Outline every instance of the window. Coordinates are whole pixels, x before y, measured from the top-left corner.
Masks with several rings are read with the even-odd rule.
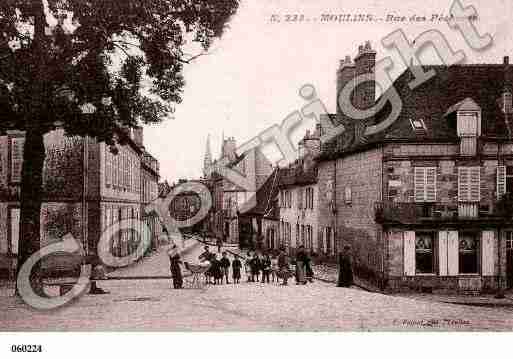
[[[433,233],[416,233],[415,238],[415,253],[416,273],[434,273],[434,242],[435,234]]]
[[[478,264],[479,242],[476,234],[472,233],[459,233],[459,273],[464,274],[474,274],[478,273]]]
[[[436,202],[436,195],[437,167],[414,167],[414,182],[415,202]]]
[[[457,132],[458,136],[478,136],[478,126],[479,116],[477,112],[473,111],[460,111],[457,116]]]
[[[20,229],[20,208],[10,208],[9,213],[9,220],[10,224],[9,233],[9,249],[11,254],[18,254],[19,241]]]
[[[326,251],[329,256],[331,253],[331,229],[332,228],[328,227],[326,229]]]
[[[506,249],[510,251],[513,250],[513,231],[507,231],[505,232],[506,240]]]
[[[320,253],[324,253],[323,233],[323,232],[324,231],[320,230],[318,232],[318,252]]]
[[[458,202],[480,202],[480,167],[458,167]]]
[[[300,188],[297,190],[298,200],[297,207],[298,209],[302,209],[303,207],[303,190],[304,189]]]
[[[296,237],[295,235],[296,243],[296,247],[299,246],[300,236],[300,228],[299,224],[296,224]]]
[[[345,187],[345,202],[348,206],[349,205],[352,203],[352,190],[350,186],[346,186],[348,187]]]
[[[111,182],[112,184],[111,171],[111,154],[109,149],[107,145],[105,145],[105,182],[106,186],[110,186]]]
[[[24,137],[15,137],[11,139],[11,161],[10,182],[17,183],[21,182],[22,172],[23,159],[23,155],[25,139]]]
[[[305,231],[305,226],[303,225],[301,225],[301,245],[305,245],[306,244]]]

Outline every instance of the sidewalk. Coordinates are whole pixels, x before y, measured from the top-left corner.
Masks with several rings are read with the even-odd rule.
[[[510,292],[505,294],[505,298],[501,299],[497,299],[493,294],[484,294],[476,296],[468,295],[443,295],[433,294],[411,293],[407,293],[391,294],[392,296],[397,297],[419,300],[420,301],[426,301],[461,305],[478,307],[499,308],[504,308],[513,309],[513,293]]]

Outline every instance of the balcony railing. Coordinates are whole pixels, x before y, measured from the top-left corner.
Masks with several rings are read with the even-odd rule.
[[[505,219],[505,214],[496,209],[496,203],[491,209],[489,206],[481,205],[477,202],[461,202],[448,205],[439,203],[412,203],[385,201],[375,203],[375,222],[382,223],[415,224],[430,222],[449,222],[466,220],[470,221],[487,220],[496,220]]]

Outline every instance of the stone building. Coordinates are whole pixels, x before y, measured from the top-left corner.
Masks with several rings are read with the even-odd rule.
[[[151,249],[153,250],[157,248],[159,244],[157,240],[162,231],[162,227],[161,222],[156,213],[145,213],[145,207],[153,201],[157,199],[159,195],[159,190],[158,185],[160,176],[159,173],[159,161],[150,154],[143,148],[143,152],[141,158],[141,213],[144,213],[144,221],[150,232],[151,240]]]
[[[237,144],[235,138],[231,137],[223,139],[220,156],[218,160],[211,162],[211,156],[208,141],[207,144],[207,150],[204,163],[204,174],[207,180],[213,181],[214,194],[215,198],[214,203],[222,203],[222,206],[214,206],[214,210],[211,214],[211,219],[218,229],[219,221],[222,221],[222,238],[229,243],[239,243],[240,237],[247,238],[252,234],[251,227],[244,223],[239,223],[239,213],[243,213],[253,208],[256,204],[256,194],[258,190],[267,180],[273,171],[272,164],[260,150],[256,149],[251,149],[240,154],[237,154]],[[254,190],[249,190],[236,183],[232,183],[225,174],[224,167],[227,167],[247,179],[254,179],[255,183]]]
[[[114,255],[125,255],[136,247],[139,238],[134,231],[115,231],[111,226],[121,220],[133,220],[133,228],[136,228],[136,219],[142,218],[141,197],[141,167],[142,143],[137,143],[138,139],[142,139],[142,134],[131,131],[121,130],[117,131],[116,138],[124,140],[114,148],[88,137],[67,137],[62,129],[57,129],[45,135],[44,139],[46,156],[43,175],[43,200],[41,212],[41,247],[61,240],[64,235],[70,233],[81,242],[86,254],[95,255],[100,236],[106,231],[112,238],[112,251]],[[24,132],[10,131],[0,138],[0,269],[4,273],[14,270],[19,239],[21,169],[23,161]],[[42,261],[42,267],[50,271],[58,269],[68,269],[75,265],[77,258],[56,255],[47,257]]]
[[[402,109],[397,120],[381,132],[366,138],[356,134],[355,125],[340,111],[330,116],[334,123],[345,125],[345,133],[323,145],[319,161],[319,201],[321,228],[334,234],[336,248],[344,244],[351,245],[355,261],[355,272],[387,290],[460,291],[464,292],[493,291],[513,283],[513,224],[509,194],[513,189],[512,85],[513,71],[507,56],[502,64],[488,64],[441,66],[424,66],[424,71],[433,70],[437,75],[412,90],[409,85],[416,75],[409,68],[392,84],[402,100]],[[353,65],[350,60],[343,61],[337,76],[339,90],[357,73],[373,67],[375,52],[367,45],[361,47]],[[374,91],[354,91],[353,103],[366,105],[374,103]],[[385,121],[392,107],[386,107],[365,122],[367,126]]]
[[[246,248],[269,249],[277,249],[278,245],[279,215],[277,206],[280,178],[280,172],[277,167],[257,191],[255,195],[254,206],[248,209],[240,211],[238,218],[240,233],[239,238],[240,246]]]
[[[314,160],[320,150],[320,124],[312,134],[309,130],[300,142],[298,148],[298,160],[288,166],[280,169],[279,200],[279,222],[280,245],[292,252],[299,246],[303,245],[310,251],[321,253],[326,253],[325,243],[319,227],[319,217],[317,176],[318,172],[317,165]]]

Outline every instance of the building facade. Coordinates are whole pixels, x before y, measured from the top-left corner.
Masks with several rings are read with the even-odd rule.
[[[159,190],[158,185],[160,176],[159,173],[159,161],[146,151],[144,150],[141,157],[141,211],[144,215],[143,217],[145,224],[149,230],[151,240],[150,249],[154,250],[159,246],[158,239],[162,231],[162,227],[161,222],[156,213],[145,213],[145,207],[158,198],[159,194]]]
[[[319,161],[319,202],[321,226],[334,232],[336,246],[351,245],[355,261],[355,273],[391,291],[410,290],[435,291],[490,292],[513,284],[512,238],[513,224],[508,195],[512,189],[513,157],[512,86],[513,70],[506,56],[502,64],[439,66],[425,66],[424,71],[433,70],[437,74],[425,83],[413,89],[408,84],[415,79],[414,72],[408,70],[398,77],[389,91],[396,90],[402,101],[402,109],[396,121],[377,134],[364,139],[347,123],[343,113],[331,116],[334,122],[346,124],[346,133],[323,145]],[[375,54],[368,45],[361,46],[354,65],[345,59],[338,73],[339,89],[357,73],[372,64]],[[367,120],[367,125],[381,123],[390,114],[391,108],[386,108]],[[366,102],[373,91],[354,91],[355,103]]]
[[[116,138],[124,140],[113,147],[88,137],[67,137],[62,129],[57,129],[45,135],[44,139],[46,155],[43,176],[43,200],[41,212],[41,232],[40,243],[42,247],[60,240],[67,234],[71,233],[73,237],[80,241],[87,255],[95,255],[100,238],[104,233],[112,238],[111,249],[113,254],[117,256],[126,255],[136,248],[140,238],[134,230],[117,231],[112,225],[122,220],[132,221],[131,228],[135,228],[141,233],[142,228],[137,228],[137,220],[143,218],[142,202],[141,169],[142,143],[137,143],[137,136],[133,131],[119,130],[116,134]],[[20,229],[20,189],[23,154],[24,132],[12,131],[0,137],[1,172],[0,178],[0,269],[4,275],[11,274],[15,267]],[[76,268],[78,259],[70,256],[54,255],[42,259],[42,267],[50,272],[57,268],[62,269]]]

